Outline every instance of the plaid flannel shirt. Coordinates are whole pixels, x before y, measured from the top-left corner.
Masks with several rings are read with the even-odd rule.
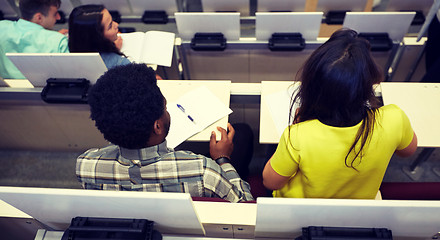
[[[224,199],[232,202],[236,202],[253,200],[248,183],[242,180],[232,165],[227,163],[220,166],[213,160],[202,155],[198,155],[188,151],[177,151],[167,148],[166,141],[158,145],[146,148],[133,150],[112,145],[99,149],[90,149],[78,157],[76,167],[76,174],[84,189],[119,190],[161,192],[182,192],[189,193],[195,197],[215,197]]]

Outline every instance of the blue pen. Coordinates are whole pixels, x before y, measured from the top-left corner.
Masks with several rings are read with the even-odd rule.
[[[195,123],[194,119],[189,115],[185,113],[187,112],[185,110],[183,106],[179,104],[177,104],[177,106],[182,112],[186,114],[188,118],[195,124]]]

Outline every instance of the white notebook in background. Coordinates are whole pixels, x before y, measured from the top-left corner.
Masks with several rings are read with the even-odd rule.
[[[147,32],[141,32],[123,33],[119,34],[123,40],[123,44],[121,50],[128,58],[131,62],[159,65],[169,67],[171,66],[174,47],[175,33],[159,31],[149,31]]]
[[[206,87],[202,86],[184,94],[176,101],[167,103],[167,109],[171,117],[171,124],[169,133],[166,138],[168,147],[174,148],[192,136],[203,130],[215,122],[232,113],[232,110],[228,107]],[[182,107],[178,108],[178,103]]]

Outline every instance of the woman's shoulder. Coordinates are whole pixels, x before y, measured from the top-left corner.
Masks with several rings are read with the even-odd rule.
[[[382,123],[386,122],[397,123],[396,121],[401,121],[404,119],[408,119],[408,118],[405,112],[398,106],[394,104],[388,104],[390,105],[386,105],[378,109],[378,113],[379,118]]]
[[[100,54],[108,70],[116,66],[125,65],[130,64],[130,62],[127,58],[116,53],[110,52],[101,52]]]
[[[379,108],[379,112],[390,113],[400,113],[404,111],[398,106],[394,104],[389,104],[384,106],[383,106]]]

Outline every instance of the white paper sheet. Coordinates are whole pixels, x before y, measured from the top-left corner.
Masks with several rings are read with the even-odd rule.
[[[176,101],[167,103],[167,108],[171,118],[171,124],[169,133],[166,139],[169,147],[174,148],[190,137],[203,130],[220,119],[232,113],[232,110],[223,103],[206,87],[202,86],[191,91],[182,96]],[[178,108],[177,104],[180,104],[184,108],[185,112]],[[191,121],[188,117],[189,114],[194,121]]]
[[[291,124],[291,119],[289,119],[290,105],[291,101],[291,97],[296,88],[292,87],[288,87],[290,88],[283,90],[267,95],[266,99],[266,103],[269,108],[270,113],[273,120],[277,129],[280,138],[287,125]],[[292,112],[294,114],[299,104],[295,103]]]
[[[175,34],[174,33],[159,31],[149,31],[145,33],[143,32],[123,33],[118,35],[123,39],[123,44],[121,50],[128,58],[131,62],[159,65],[169,67],[171,66],[174,47]]]
[[[127,57],[131,62],[133,62],[140,63],[141,55],[145,36],[145,32],[134,32],[130,33],[122,33],[118,35],[123,39],[123,44],[121,50]]]
[[[174,33],[157,31],[150,31],[145,33],[145,40],[143,50],[143,61],[148,64],[155,64],[163,66],[170,67],[172,62],[172,58],[174,47],[175,35]]]

